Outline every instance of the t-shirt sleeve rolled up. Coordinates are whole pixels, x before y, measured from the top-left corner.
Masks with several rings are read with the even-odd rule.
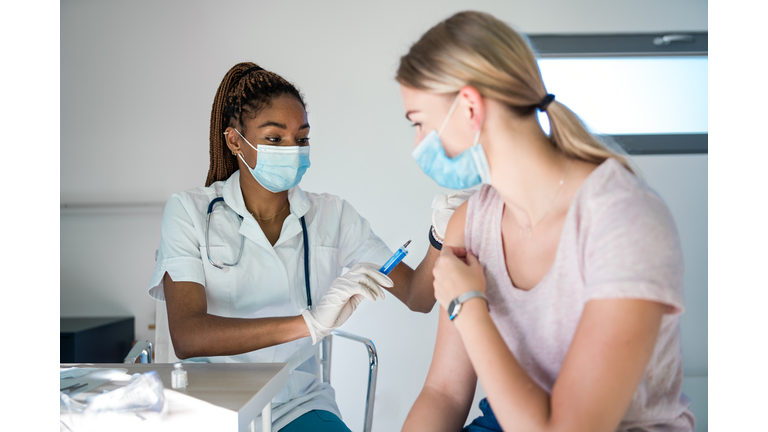
[[[669,306],[668,313],[679,314],[684,311],[683,292],[684,264],[679,237],[673,217],[663,200],[652,192],[646,190],[627,193],[601,204],[584,247],[584,271],[587,295],[586,300],[620,298],[650,300]]]

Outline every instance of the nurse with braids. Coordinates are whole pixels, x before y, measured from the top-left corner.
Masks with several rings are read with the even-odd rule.
[[[402,262],[387,276],[378,271],[393,253],[348,202],[334,195],[305,192],[298,185],[310,164],[310,130],[304,99],[296,87],[275,73],[251,63],[240,63],[231,68],[220,84],[213,103],[210,130],[210,166],[205,186],[173,194],[164,208],[157,264],[149,286],[149,296],[165,302],[172,344],[177,357],[192,362],[287,362],[291,371],[288,382],[272,401],[273,429],[285,431],[350,431],[341,419],[332,387],[318,381],[317,343],[350,317],[361,301],[382,299],[387,290],[414,311],[429,312],[435,303],[432,287],[432,267],[439,254],[431,250],[415,271]],[[439,211],[452,213],[447,204]]]
[[[682,394],[683,372],[679,319],[683,309],[683,259],[676,225],[666,204],[633,170],[626,155],[615,152],[585,128],[579,117],[547,91],[527,39],[488,13],[461,12],[433,26],[402,57],[397,74],[407,118],[416,126],[414,157],[424,172],[443,187],[462,189],[480,185],[480,189],[450,216],[443,242],[433,243],[442,251],[434,267],[434,294],[442,309],[432,363],[422,391],[406,419],[403,431],[460,431],[465,424],[479,378],[487,397],[479,404],[483,414],[465,427],[464,431],[567,431],[602,432],[625,431],[691,432],[696,428],[687,397]],[[537,121],[536,111],[547,113],[552,133],[546,135]]]

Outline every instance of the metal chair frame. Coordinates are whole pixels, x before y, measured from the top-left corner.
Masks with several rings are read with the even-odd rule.
[[[369,361],[368,388],[366,398],[366,403],[363,432],[369,432],[372,430],[373,414],[378,367],[378,357],[376,348],[372,340],[339,330],[334,330],[329,337],[322,339],[320,353],[320,367],[321,381],[325,383],[330,383],[332,340],[333,336],[341,337],[364,344],[368,352]]]
[[[136,363],[137,360],[140,360],[139,363],[153,363],[153,348],[152,343],[146,340],[140,340],[135,344],[124,359],[124,363]]]

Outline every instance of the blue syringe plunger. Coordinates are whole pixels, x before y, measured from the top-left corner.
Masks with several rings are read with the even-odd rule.
[[[381,273],[388,275],[405,257],[408,253],[407,246],[410,244],[411,240],[408,240],[402,247],[398,249],[392,257],[384,264],[380,270]]]

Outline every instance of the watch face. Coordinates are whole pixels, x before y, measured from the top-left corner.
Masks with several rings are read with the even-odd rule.
[[[453,300],[450,304],[448,310],[449,315],[449,319],[452,320],[457,316],[461,308],[462,304],[457,301],[458,300]]]

